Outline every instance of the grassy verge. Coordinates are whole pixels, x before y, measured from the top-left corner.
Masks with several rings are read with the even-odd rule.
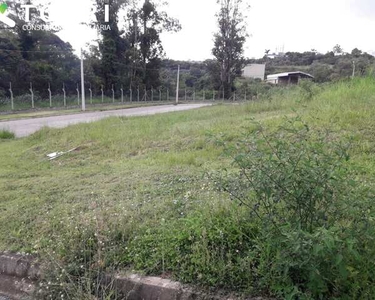
[[[54,116],[61,115],[82,113],[81,109],[76,107],[72,107],[70,108],[40,108],[36,110],[31,111],[27,110],[0,114],[0,121],[16,120],[19,119],[36,118]],[[92,105],[88,104],[86,108],[86,112],[106,111],[110,110],[131,109],[129,108],[145,107],[159,105],[170,105],[175,103],[173,102],[165,102],[154,102],[132,103],[118,104],[120,103],[112,104],[103,104]]]
[[[366,181],[370,187],[375,168],[374,147],[375,80],[371,77],[332,85],[320,89],[311,100],[306,100],[299,88],[286,89],[268,100],[235,106],[223,105],[193,111],[138,118],[113,118],[90,124],[75,125],[65,129],[44,129],[25,139],[0,142],[0,226],[0,249],[36,253],[55,256],[61,260],[70,279],[61,276],[53,281],[57,295],[67,293],[68,287],[64,284],[74,278],[87,278],[86,270],[93,268],[127,268],[149,274],[162,275],[197,284],[258,294],[264,293],[292,299],[313,299],[313,288],[304,283],[297,283],[292,280],[285,283],[277,274],[268,272],[277,258],[270,245],[261,249],[263,260],[259,260],[259,251],[262,228],[245,207],[241,207],[230,201],[228,195],[217,190],[211,179],[203,175],[225,167],[232,170],[231,161],[222,155],[223,149],[212,141],[210,136],[223,136],[227,143],[241,140],[244,128],[253,128],[250,119],[261,121],[272,131],[281,123],[284,116],[300,115],[315,129],[334,129],[339,139],[351,135],[354,140],[350,167],[357,178]],[[369,291],[360,281],[370,284],[369,278],[356,279],[357,291],[341,289],[341,282],[333,282],[326,295],[338,299],[346,293],[354,297]],[[77,147],[77,150],[54,161],[47,161],[46,153],[68,150]],[[91,285],[76,279],[77,284],[90,290]],[[352,268],[350,278],[355,278],[357,270]]]

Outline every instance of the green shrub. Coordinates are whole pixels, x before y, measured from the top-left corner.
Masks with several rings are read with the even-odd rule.
[[[312,131],[307,125],[297,118],[286,122],[275,132],[267,135],[262,127],[245,135],[235,148],[227,148],[228,154],[233,156],[235,167],[241,170],[236,174],[230,174],[221,181],[223,190],[228,191],[233,199],[250,208],[253,214],[266,223],[278,230],[279,226],[289,223],[293,228],[313,232],[315,228],[334,224],[340,216],[346,198],[350,195],[354,182],[350,181],[345,165],[349,159],[348,150],[348,144],[344,144],[330,140],[330,134]]]
[[[313,130],[300,119],[286,120],[275,132],[267,132],[261,125],[256,129],[246,133],[242,140],[231,146],[220,141],[220,145],[225,145],[227,154],[232,156],[235,170],[227,171],[217,179],[219,189],[228,193],[232,199],[248,209],[249,215],[258,219],[261,225],[260,234],[255,243],[259,252],[252,263],[255,267],[253,273],[259,291],[270,291],[276,296],[288,299],[363,299],[375,294],[374,279],[375,271],[365,266],[373,256],[375,244],[373,237],[373,219],[371,211],[373,193],[352,179],[348,169],[349,157],[348,152],[350,143],[344,143],[336,141],[333,134]]]

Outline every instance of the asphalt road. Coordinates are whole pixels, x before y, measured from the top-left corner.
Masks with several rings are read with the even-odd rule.
[[[17,120],[0,122],[0,129],[8,130],[15,133],[16,137],[24,137],[32,134],[44,127],[59,128],[63,128],[73,124],[94,122],[104,118],[118,116],[130,117],[137,116],[144,116],[172,112],[189,110],[208,106],[211,104],[185,104],[176,106],[172,105],[168,105],[147,107],[133,108],[129,109],[97,112],[92,112],[77,114],[56,116],[39,118]]]

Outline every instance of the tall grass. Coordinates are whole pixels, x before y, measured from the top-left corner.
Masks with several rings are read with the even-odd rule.
[[[15,137],[15,134],[14,133],[7,130],[0,130],[0,140],[2,139],[4,140],[9,139],[7,140],[12,139],[16,138]]]

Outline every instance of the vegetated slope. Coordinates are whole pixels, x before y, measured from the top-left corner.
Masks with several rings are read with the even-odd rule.
[[[92,269],[111,267],[131,268],[148,274],[167,275],[185,282],[259,294],[270,294],[282,297],[329,298],[350,299],[369,296],[372,291],[373,270],[371,259],[373,242],[366,237],[372,234],[347,225],[356,220],[342,219],[331,227],[323,227],[311,232],[299,231],[292,227],[282,234],[283,242],[292,246],[283,252],[269,238],[273,234],[244,206],[240,206],[226,193],[217,188],[217,177],[206,175],[226,167],[233,174],[237,169],[223,153],[223,147],[215,142],[218,138],[226,145],[243,141],[243,132],[252,132],[256,127],[250,119],[261,121],[268,132],[275,132],[285,116],[302,118],[313,132],[328,129],[333,131],[332,140],[352,138],[352,146],[349,151],[352,158],[346,165],[355,180],[372,189],[372,179],[375,168],[374,147],[375,79],[370,77],[320,87],[312,86],[285,88],[259,102],[237,105],[222,105],[193,111],[139,118],[112,118],[92,124],[82,124],[59,130],[44,129],[25,140],[0,141],[0,249],[38,253],[45,257],[53,256],[61,259],[68,273],[76,277],[87,278],[93,275]],[[357,210],[352,214],[371,225],[372,212],[367,203],[372,194],[368,191],[357,196],[366,202],[362,217]],[[72,284],[71,277],[52,278],[55,293],[65,293]],[[57,151],[65,151],[76,147],[80,148],[54,161],[47,161],[46,154]],[[317,249],[307,245],[323,245]],[[64,288],[57,287],[64,281]],[[84,284],[77,279],[76,284]]]

